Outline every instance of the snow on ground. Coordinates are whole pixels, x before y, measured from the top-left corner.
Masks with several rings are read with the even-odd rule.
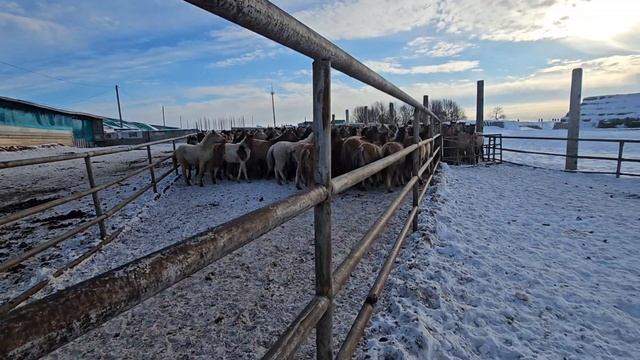
[[[383,297],[373,318],[358,358],[413,359],[633,359],[640,354],[640,214],[640,182],[636,179],[617,179],[607,175],[575,174],[503,164],[492,166],[466,167],[444,167],[437,190],[425,204],[421,217],[421,230],[429,232],[433,246],[426,239],[410,238],[391,276]]]
[[[437,191],[425,205],[420,232],[408,239],[358,357],[421,358],[560,358],[630,358],[639,351],[640,305],[638,301],[640,266],[634,261],[640,254],[637,238],[640,228],[640,183],[635,180],[517,167],[504,164],[490,167],[446,167]],[[313,211],[309,211],[47,356],[52,359],[89,358],[254,358],[262,355],[313,296]],[[292,185],[278,186],[272,180],[187,187],[180,178],[157,199],[149,192],[108,223],[111,229],[125,227],[114,242],[42,291],[38,297],[71,285],[296,192]],[[0,171],[0,197],[3,204],[23,205],[25,190],[32,199],[62,196],[86,188],[83,160]],[[334,267],[338,265],[395,195],[379,189],[366,192],[352,190],[333,198]],[[341,343],[410,207],[405,203],[336,299],[335,346]],[[66,242],[24,267],[0,277],[1,302],[15,295],[98,241],[94,228],[74,240]],[[90,197],[81,202],[0,229],[0,260],[55,235],[81,219],[47,223],[46,217],[64,214],[79,205],[90,217],[92,209]],[[96,158],[96,175],[100,184],[145,165],[144,150]],[[148,181],[146,172],[103,195],[107,209]],[[82,149],[60,148],[1,154],[0,159],[42,155]],[[298,354],[302,358],[314,357],[313,334]],[[157,147],[155,157],[167,154],[169,147]],[[176,178],[169,176],[161,190]]]
[[[166,358],[242,358],[253,359],[263,354],[311,299],[314,293],[313,210],[303,214],[208,267],[47,356],[52,359],[97,358]],[[123,213],[109,222],[109,228],[125,227],[118,237],[95,255],[53,282],[33,298],[39,298],[135,259],[282,198],[297,191],[293,185],[279,186],[273,181],[263,180],[239,183],[226,181],[214,186],[207,180],[205,187],[186,186],[180,178],[157,198],[150,192],[125,208]],[[397,194],[388,194],[381,188],[365,192],[354,190],[334,197],[333,207],[334,267],[340,263]],[[337,299],[335,329],[337,347],[345,336],[372,283],[410,208],[408,200],[366,256]],[[18,184],[27,178],[30,197],[37,199],[68,194],[85,188],[83,160],[3,171],[1,185]],[[77,239],[66,242],[17,270],[0,277],[3,301],[13,297],[98,241],[97,230],[93,229]],[[11,229],[0,241],[7,256],[17,251],[21,240],[30,246],[54,235],[54,231],[35,219],[28,219]],[[132,171],[130,164],[139,156],[144,159],[144,152],[131,152],[109,158],[96,158],[97,164],[105,168],[96,171],[99,183],[106,182],[121,171]],[[116,191],[128,194],[148,180],[148,173],[103,196],[109,208],[120,195]],[[54,153],[35,151],[1,154],[0,159],[50,155]],[[315,342],[313,334],[299,352],[301,357],[314,357]],[[72,204],[53,213],[64,214],[78,204],[88,213],[92,213],[92,205],[88,197],[85,202]],[[12,194],[23,186],[0,194],[19,206],[26,198]],[[34,236],[24,237],[25,229],[32,229]],[[80,149],[54,149],[58,153]],[[175,179],[173,175],[164,181],[168,184]],[[159,147],[157,156],[167,149]],[[73,224],[72,220],[54,223]]]
[[[47,356],[51,359],[96,358],[166,358],[233,358],[254,359],[263,354],[311,299],[314,293],[313,209],[303,214],[139,305]],[[249,183],[224,182],[217,186],[208,184],[203,187],[187,187],[180,178],[160,199],[151,202],[117,239],[99,254],[57,283],[59,287],[67,286],[212,227],[252,210],[266,205],[296,191],[294,185],[280,186],[273,181],[260,180]],[[382,188],[365,192],[354,190],[336,196],[332,206],[334,267],[340,263],[355,243],[360,239],[397,193],[388,194]],[[409,204],[407,200],[386,231],[362,262],[337,300],[335,329],[340,340],[344,338],[375,277],[375,273],[381,264],[409,210]],[[315,342],[312,336],[299,352],[304,359],[314,357]]]
[[[0,217],[17,211],[88,189],[84,159],[76,159],[67,161],[5,169],[0,169]],[[9,225],[0,226],[0,261],[4,261],[31,248],[40,243],[58,236],[83,222],[91,220],[94,216],[94,209],[91,195],[81,199],[56,207]],[[99,242],[99,229],[95,226],[24,262],[8,272],[0,274],[0,303],[7,301],[50,274],[69,261],[80,255]],[[120,153],[92,158],[94,176],[98,185],[115,180],[147,165],[146,149]],[[103,210],[108,210],[143,186],[150,182],[150,173],[146,171],[99,193]],[[148,191],[111,218],[106,221],[109,233],[121,227],[138,214],[143,206],[154,197],[153,191]],[[89,151],[93,149],[74,148],[64,146],[13,152],[0,152],[0,161],[30,158]],[[171,145],[152,145],[152,154],[154,161],[171,153]],[[156,168],[156,174],[162,174],[171,167],[170,159]],[[158,185],[161,190],[169,184],[170,180],[166,179]]]
[[[507,139],[503,139],[503,147],[507,148],[565,154],[566,150],[566,142],[553,140]],[[516,127],[511,124],[505,129],[491,126],[485,127],[484,134],[500,134],[512,136],[549,137],[567,138],[567,130],[553,130],[549,128],[550,123],[542,123],[545,130],[538,130],[525,127]],[[502,159],[506,160],[541,167],[555,169],[564,169],[565,157],[517,153],[504,151]],[[640,129],[602,129],[583,127],[580,131],[580,138],[623,139],[640,140]],[[618,143],[588,142],[579,142],[579,155],[604,156],[618,158]],[[617,163],[613,161],[578,159],[578,170],[615,172]],[[640,159],[640,144],[624,143],[624,157]],[[628,173],[640,174],[640,163],[623,162],[621,170]]]

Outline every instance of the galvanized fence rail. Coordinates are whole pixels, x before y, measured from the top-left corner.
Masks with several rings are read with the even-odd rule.
[[[79,159],[84,159],[89,186],[87,190],[74,193],[68,196],[12,213],[0,218],[0,226],[11,224],[23,219],[43,212],[47,210],[82,198],[91,195],[96,216],[91,220],[84,222],[60,235],[39,244],[23,253],[15,255],[0,264],[0,272],[4,272],[12,268],[50,248],[98,224],[101,242],[96,245],[86,252],[53,273],[53,278],[58,277],[68,270],[72,268],[110,242],[116,237],[118,233],[108,234],[106,228],[105,221],[151,188],[157,193],[156,184],[161,181],[173,171],[178,170],[175,162],[170,170],[155,178],[154,167],[173,157],[169,155],[153,162],[151,155],[151,145],[171,142],[175,151],[175,142],[190,135],[178,137],[131,146],[69,154],[0,162],[0,169],[5,169]],[[146,148],[148,165],[117,179],[101,185],[96,185],[91,158],[124,152]],[[109,210],[104,211],[100,199],[99,192],[146,171],[150,171],[151,177],[150,182],[122,201]],[[25,301],[47,285],[51,279],[44,279],[29,288],[13,299],[0,306],[0,315],[9,311]]]
[[[577,138],[547,137],[514,136],[510,136],[499,134],[484,134],[489,143],[484,145],[490,152],[492,148],[495,162],[496,141],[499,141],[500,162],[505,162],[520,165],[529,165],[517,162],[502,160],[502,151],[508,152],[528,154],[569,158],[594,160],[613,161],[617,162],[615,171],[597,171],[575,170],[563,170],[569,172],[616,175],[617,179],[621,176],[639,177],[640,173],[631,173],[622,171],[622,165],[624,162],[635,163],[640,163],[640,159],[636,158],[625,158],[623,155],[625,143],[640,144],[640,140],[622,139]],[[605,156],[583,155],[572,155],[539,151],[506,148],[502,146],[502,139],[536,140],[545,141],[566,141],[587,142],[618,143],[618,157]]]
[[[333,298],[344,286],[359,262],[411,191],[413,196],[411,213],[378,277],[349,336],[338,354],[338,358],[350,358],[370,314],[370,309],[378,298],[411,223],[415,227],[420,202],[427,190],[442,155],[442,145],[438,146],[424,164],[420,164],[419,151],[426,146],[432,149],[441,135],[437,134],[422,141],[416,135],[415,143],[398,152],[358,169],[331,179],[330,68],[336,69],[415,107],[414,129],[418,129],[421,118],[425,123],[438,119],[427,107],[279,8],[265,0],[187,1],[308,56],[313,59],[313,93],[314,165],[314,187],[205,231],[93,278],[16,309],[0,317],[0,357],[36,358],[51,351],[81,335],[263,235],[314,206],[316,295],[265,355],[265,358],[285,358],[293,354],[312,329],[316,327],[316,353],[318,359],[333,359]],[[386,210],[332,273],[331,224],[331,198],[409,155],[413,156],[413,176]],[[419,185],[426,172],[429,176],[420,193]]]

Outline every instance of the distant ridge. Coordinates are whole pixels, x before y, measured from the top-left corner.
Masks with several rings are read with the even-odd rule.
[[[633,93],[629,94],[622,94],[593,96],[584,98],[581,105],[581,120],[582,126],[588,126],[605,128],[610,127],[640,127],[640,93]]]

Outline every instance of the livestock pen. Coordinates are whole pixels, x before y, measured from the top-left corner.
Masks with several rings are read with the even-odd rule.
[[[483,146],[488,159],[496,162],[496,152],[498,155],[498,162],[504,162],[519,165],[531,165],[519,161],[503,160],[503,152],[507,152],[521,154],[529,154],[541,156],[558,157],[579,160],[577,159],[604,161],[615,162],[615,170],[608,171],[588,170],[564,170],[568,172],[576,172],[602,174],[614,175],[617,177],[623,176],[638,177],[640,173],[628,171],[623,171],[622,167],[623,163],[640,163],[640,158],[624,157],[624,144],[640,144],[640,140],[626,139],[585,138],[548,137],[522,136],[515,136],[499,134],[485,134],[486,143]],[[617,144],[617,157],[596,155],[579,155],[565,154],[546,151],[542,151],[519,149],[512,145],[523,140],[531,140],[543,142],[554,142],[567,141],[613,144]],[[503,147],[503,139],[511,140],[515,141],[508,147]]]
[[[188,135],[131,146],[75,153],[0,162],[0,171],[12,168],[30,166],[80,159],[84,160],[86,173],[89,189],[77,192],[65,197],[56,199],[31,207],[14,212],[0,218],[0,226],[10,225],[26,218],[85,197],[91,195],[95,214],[94,219],[82,223],[78,226],[19,254],[14,255],[0,264],[0,272],[4,272],[74,236],[96,225],[98,226],[102,241],[83,254],[54,272],[53,277],[58,277],[68,270],[73,268],[113,240],[119,231],[109,234],[104,221],[112,216],[150,189],[157,193],[157,184],[174,171],[178,171],[175,162],[170,170],[156,177],[154,168],[173,157],[167,156],[155,161],[152,160],[151,146],[171,141],[174,150],[176,141],[184,138]],[[136,150],[145,148],[148,165],[112,181],[97,185],[93,170],[92,158]],[[100,192],[147,171],[150,176],[150,182],[110,209],[105,211],[101,205]],[[40,281],[13,299],[0,306],[0,315],[4,314],[24,302],[47,285],[49,280],[45,279]]]
[[[441,134],[434,134],[423,141],[414,136],[414,144],[381,160],[331,179],[330,82],[330,69],[334,68],[413,106],[416,111],[413,124],[414,134],[418,133],[419,123],[439,119],[422,103],[416,100],[333,44],[268,1],[188,1],[198,6],[308,56],[313,59],[313,88],[314,172],[316,186],[169,246],[98,276],[6,313],[0,319],[0,331],[5,335],[0,340],[0,354],[5,357],[36,358],[57,348],[229,254],[313,207],[314,215],[316,294],[265,355],[265,358],[285,358],[293,355],[312,330],[316,328],[316,354],[319,359],[333,359],[334,350],[332,325],[333,319],[334,297],[345,285],[357,265],[408,194],[412,192],[412,209],[358,315],[336,357],[342,359],[350,358],[360,338],[408,232],[416,229],[419,205],[429,187],[441,158]],[[331,198],[409,155],[414,159],[412,177],[389,206],[336,269],[332,271]],[[419,154],[421,147],[435,148],[425,163],[420,163]]]

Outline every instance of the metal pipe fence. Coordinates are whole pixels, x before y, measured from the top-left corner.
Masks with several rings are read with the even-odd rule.
[[[420,119],[430,115],[431,121],[440,119],[421,103],[282,10],[265,0],[207,1],[186,0],[191,3],[313,58],[313,93],[314,165],[314,187],[195,235],[117,268],[14,310],[0,317],[0,333],[7,335],[0,338],[0,357],[35,358],[47,353],[83,334],[219,259],[231,253],[314,206],[316,295],[266,354],[264,358],[286,358],[293,354],[312,329],[316,328],[316,353],[318,359],[333,359],[333,298],[345,284],[363,256],[411,191],[413,195],[412,208],[407,224],[415,225],[420,203],[427,190],[442,154],[442,140],[424,164],[420,163],[420,151],[438,140],[439,134],[413,144],[403,150],[346,174],[331,179],[330,83],[330,68],[337,69],[415,107],[414,129],[418,128]],[[331,228],[331,196],[349,188],[399,161],[403,161],[408,156],[413,156],[412,177],[372,227],[332,273]],[[378,297],[391,268],[388,264],[382,267],[381,274],[372,291]],[[359,330],[356,336],[351,336],[340,356],[349,356],[361,334]],[[418,187],[425,172],[430,175],[421,192]],[[391,252],[389,259],[397,257],[401,243]],[[409,230],[406,224],[399,238],[404,238]],[[362,319],[357,326],[363,328]]]
[[[624,172],[622,170],[622,165],[624,162],[633,163],[640,163],[640,159],[636,158],[626,158],[623,156],[625,143],[640,144],[640,140],[622,139],[572,138],[539,137],[521,136],[508,136],[500,134],[485,134],[484,137],[488,140],[488,144],[483,144],[489,152],[493,151],[494,162],[495,161],[496,145],[496,141],[499,141],[500,162],[503,162],[502,157],[502,151],[508,152],[559,157],[577,159],[612,161],[616,161],[616,167],[615,171],[597,171],[575,170],[562,170],[568,172],[617,175],[615,177],[625,176],[638,177],[640,174]],[[566,141],[589,142],[618,143],[618,157],[587,155],[573,155],[540,151],[526,150],[502,147],[502,139],[536,140],[547,141]],[[520,165],[528,165],[526,164],[505,160],[504,162]]]
[[[52,277],[59,277],[65,271],[72,268],[105,245],[113,240],[114,236],[107,233],[105,221],[151,188],[157,193],[156,184],[163,179],[176,168],[175,163],[170,170],[156,179],[153,172],[154,168],[172,157],[171,155],[152,162],[151,153],[151,145],[170,142],[175,145],[175,141],[187,137],[188,135],[122,148],[101,150],[75,154],[70,154],[0,162],[0,169],[4,169],[78,159],[84,159],[89,186],[88,190],[82,191],[4,216],[0,220],[0,226],[14,223],[24,218],[38,214],[50,209],[90,195],[92,196],[95,217],[60,235],[39,244],[23,253],[15,255],[0,264],[0,272],[4,272],[66,240],[88,229],[97,224],[100,232],[101,242],[79,257],[54,273]],[[146,147],[149,164],[120,178],[101,185],[96,184],[91,161],[92,157],[96,157],[130,151]],[[150,182],[108,210],[104,212],[99,196],[99,192],[146,171],[150,171],[152,175]],[[48,279],[40,281],[23,292],[15,298],[0,306],[0,314],[4,314],[27,300],[49,283]]]

